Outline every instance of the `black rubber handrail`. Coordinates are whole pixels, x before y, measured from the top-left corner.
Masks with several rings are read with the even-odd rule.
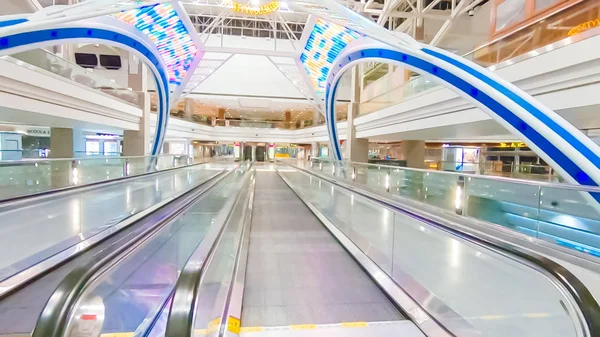
[[[202,264],[192,263],[187,263],[180,274],[175,288],[166,326],[165,337],[192,337],[194,328],[195,307],[199,297],[199,289],[202,278],[206,269],[210,265],[211,256],[213,255],[225,229],[231,220],[236,208],[240,205],[239,203],[243,194],[243,189],[238,195],[234,204],[230,210],[226,220],[221,228],[218,236],[210,248]]]
[[[518,257],[531,263],[546,271],[558,281],[571,295],[582,314],[591,336],[595,337],[600,335],[600,306],[587,287],[573,274],[567,269],[554,261],[532,251],[526,250],[516,245],[498,240],[494,240],[490,237],[483,238],[431,219],[411,211],[407,210],[398,204],[389,200],[385,197],[372,192],[364,193],[365,189],[361,187],[355,187],[354,185],[346,186],[346,183],[341,183],[336,180],[284,162],[279,162],[311,175],[358,194],[370,200],[378,203],[435,227],[467,241],[470,241],[482,246],[492,247],[505,253]],[[375,194],[378,198],[369,194]]]
[[[136,222],[139,228],[146,228],[145,224],[149,225],[149,229],[141,231],[126,244],[121,244],[113,250],[107,249],[100,253],[85,265],[77,267],[66,276],[50,297],[38,319],[31,337],[64,337],[71,317],[79,300],[96,274],[102,270],[104,266],[129,255],[153,235],[174,219],[226,177],[238,168],[226,172],[222,172],[213,178],[203,183],[145,217]],[[201,188],[209,183],[206,189]]]

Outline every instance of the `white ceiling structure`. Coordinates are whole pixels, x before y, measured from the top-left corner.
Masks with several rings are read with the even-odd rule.
[[[226,108],[229,117],[255,119],[282,119],[284,111],[293,111],[293,118],[308,119],[319,106],[294,60],[300,49],[302,33],[308,18],[308,13],[291,11],[284,0],[279,2],[280,10],[264,15],[250,15],[238,13],[232,10],[225,0],[181,0],[204,44],[207,52],[185,89],[183,97],[194,99],[198,105],[215,113],[221,107]],[[345,5],[389,29],[410,34],[417,39],[461,53],[468,52],[488,38],[489,16],[489,6],[486,0],[339,0]],[[85,0],[2,0],[3,8],[15,12],[30,12],[42,7],[73,4]],[[345,113],[350,94],[350,75],[342,83],[338,98],[341,113]],[[265,4],[271,0],[238,0],[255,6]]]

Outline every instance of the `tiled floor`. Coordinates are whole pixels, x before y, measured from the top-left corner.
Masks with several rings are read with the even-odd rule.
[[[324,324],[357,321],[390,321],[404,319],[384,295],[337,242],[313,214],[274,172],[257,172],[257,182],[242,315],[242,326],[279,326],[299,324]]]

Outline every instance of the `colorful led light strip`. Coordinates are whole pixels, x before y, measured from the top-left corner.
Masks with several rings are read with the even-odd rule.
[[[137,9],[115,14],[116,18],[135,27],[149,37],[151,41],[155,44],[167,68],[170,83],[176,85],[180,85],[191,65],[191,64],[199,50],[182,21],[180,20],[177,12],[170,3],[142,7]]]
[[[330,68],[338,54],[350,43],[361,37],[359,33],[339,25],[328,22],[318,18],[307,41],[303,52],[300,57],[306,71],[313,86],[318,93],[323,93],[325,89],[325,85]]]

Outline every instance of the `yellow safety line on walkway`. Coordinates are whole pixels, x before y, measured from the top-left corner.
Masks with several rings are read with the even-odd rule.
[[[241,327],[240,330],[240,332],[260,332],[264,331],[264,327]]]
[[[289,328],[293,330],[305,330],[316,329],[318,325],[314,324],[300,324],[298,325],[290,325]]]
[[[366,327],[368,326],[368,322],[344,322],[340,324],[342,327],[349,328]]]
[[[306,330],[321,329],[344,328],[364,328],[370,325],[383,325],[387,324],[401,322],[399,321],[371,322],[355,321],[357,322],[346,322],[326,324],[303,324],[283,326],[273,326],[265,327],[261,326],[247,327],[241,327],[238,332],[257,332],[279,330],[279,331],[286,330]]]

